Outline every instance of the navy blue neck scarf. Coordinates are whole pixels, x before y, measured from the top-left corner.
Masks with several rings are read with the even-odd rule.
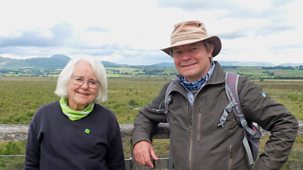
[[[199,80],[192,82],[187,81],[185,77],[181,75],[177,75],[178,78],[181,85],[182,85],[187,89],[190,91],[195,92],[193,91],[198,91],[208,80],[212,73],[214,69],[215,64],[212,61],[211,66],[208,72],[208,73]]]
[[[206,81],[205,77],[207,76],[202,77],[200,80],[192,82],[188,82],[184,76],[180,75],[178,75],[179,80],[182,85],[187,89],[190,91],[196,91],[200,89],[201,87]]]

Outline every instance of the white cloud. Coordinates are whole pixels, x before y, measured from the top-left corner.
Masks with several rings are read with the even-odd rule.
[[[70,56],[90,56],[97,57],[103,60],[127,64],[150,64],[171,61],[169,57],[159,50],[169,44],[169,38],[174,24],[184,20],[200,20],[205,23],[209,33],[219,35],[223,43],[222,53],[216,58],[220,60],[269,61],[279,63],[292,61],[303,63],[302,33],[303,29],[303,16],[300,8],[303,4],[300,0],[291,0],[287,1],[277,0],[264,1],[260,0],[251,1],[247,0],[236,0],[226,1],[222,0],[212,1],[188,0],[190,1],[172,0],[163,1],[159,0],[133,0],[129,1],[117,0],[106,1],[98,0],[77,1],[69,0],[29,0],[23,1],[12,0],[1,2],[0,13],[1,28],[0,33],[0,56],[16,58],[39,57],[48,57],[55,54],[60,53]]]

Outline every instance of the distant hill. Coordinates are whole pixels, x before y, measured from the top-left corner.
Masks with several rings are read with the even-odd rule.
[[[61,54],[57,54],[47,58],[39,58],[17,59],[6,58],[0,57],[0,77],[13,76],[28,76],[51,77],[57,76],[67,63],[70,59],[70,57]],[[249,77],[253,79],[303,79],[303,65],[294,66],[296,65],[288,66],[283,65],[277,66],[270,63],[262,62],[250,62],[228,61],[219,61],[225,71],[236,72]],[[161,77],[173,77],[177,74],[177,70],[175,68],[174,63],[170,62],[153,64],[149,65],[135,65],[117,64],[112,62],[106,61],[101,61],[106,68],[108,78],[109,77],[139,77],[143,76],[154,77],[152,76]]]
[[[222,66],[274,66],[274,64],[267,62],[251,62],[235,61],[219,61]]]
[[[174,63],[168,63],[162,62],[164,63],[159,63],[150,65],[150,66],[161,67],[174,67]]]
[[[14,69],[18,70],[23,69],[62,69],[67,63],[70,59],[71,58],[67,56],[62,54],[57,54],[47,58],[37,58],[19,59],[15,59],[0,57],[0,70],[10,70]],[[271,63],[267,62],[250,62],[230,61],[220,61],[221,66],[261,66],[266,67],[275,66]],[[163,63],[159,63],[150,65],[142,65],[139,67],[163,67],[165,68],[174,67],[174,63],[164,62]],[[102,61],[103,65],[106,67],[133,67],[136,65],[117,64],[112,62],[106,61]],[[296,66],[303,65],[303,63],[299,63],[297,64],[280,64],[284,66],[290,65],[288,66]]]
[[[53,56],[49,58],[39,58],[19,59],[13,59],[0,57],[0,69],[15,69],[34,68],[54,69],[59,69],[64,67],[70,59],[68,56],[67,56],[59,54]]]
[[[121,67],[122,65],[111,62],[107,61],[102,61],[102,63],[104,66],[105,67]]]
[[[41,69],[39,68],[48,69],[61,69],[67,64],[70,59],[68,56],[60,54],[57,54],[47,58],[37,58],[19,59],[15,59],[0,57],[0,69],[18,69],[16,70],[23,69]],[[102,64],[106,67],[120,67],[121,65],[106,61],[102,61]]]

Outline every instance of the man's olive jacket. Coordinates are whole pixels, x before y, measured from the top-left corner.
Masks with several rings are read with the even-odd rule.
[[[175,85],[171,94],[172,100],[168,106],[168,112],[164,114],[164,99],[168,82],[162,89],[157,97],[148,105],[141,110],[137,116],[135,121],[132,141],[134,145],[141,140],[151,141],[151,135],[155,126],[160,122],[169,122],[172,151],[175,170],[228,170],[232,169],[241,170],[252,169],[248,162],[245,150],[242,141],[244,133],[244,129],[238,124],[234,113],[230,112],[223,128],[218,125],[219,121],[224,109],[229,103],[225,90],[225,74],[221,66],[216,62],[215,70],[206,84],[196,95],[193,106],[190,105],[187,95],[188,91],[176,80]],[[238,93],[241,105],[246,119],[257,123],[264,129],[271,132],[270,138],[265,146],[264,152],[261,153],[253,168],[262,170],[271,169],[279,169],[287,159],[290,152],[297,133],[298,123],[294,116],[282,105],[273,100],[257,85],[246,78],[241,76],[239,80],[238,89]]]

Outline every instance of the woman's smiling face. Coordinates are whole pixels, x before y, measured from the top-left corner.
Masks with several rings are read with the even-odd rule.
[[[89,104],[93,102],[97,95],[99,86],[98,82],[95,75],[94,71],[89,63],[80,60],[75,66],[75,69],[73,74],[68,83],[67,89],[68,93],[67,100],[68,98],[68,105],[71,109],[76,110],[82,110]],[[98,83],[94,85],[93,83]]]

